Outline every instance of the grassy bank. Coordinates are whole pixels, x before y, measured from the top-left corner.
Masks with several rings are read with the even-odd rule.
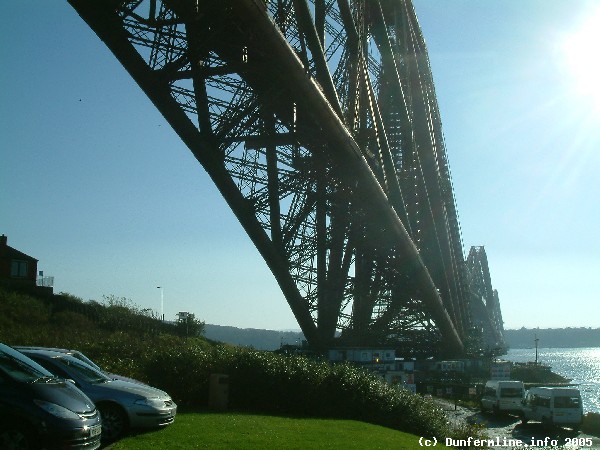
[[[186,413],[178,415],[176,422],[166,429],[125,438],[114,445],[112,450],[144,450],[151,448],[187,449],[192,448],[215,449],[337,449],[410,449],[419,448],[419,438],[414,435],[375,425],[355,421],[281,417],[235,413],[222,414],[210,413]],[[442,444],[435,448],[447,449]]]

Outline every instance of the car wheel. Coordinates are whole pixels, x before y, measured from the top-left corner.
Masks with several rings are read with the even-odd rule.
[[[102,439],[106,441],[113,441],[120,437],[124,433],[127,428],[128,424],[126,415],[122,409],[118,406],[113,404],[99,404],[97,406],[100,412],[102,423]]]
[[[37,447],[31,434],[18,427],[7,426],[2,428],[0,431],[0,449],[5,450],[35,450]]]

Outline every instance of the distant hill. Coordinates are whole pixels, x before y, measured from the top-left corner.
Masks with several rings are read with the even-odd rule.
[[[242,346],[251,347],[258,350],[274,350],[279,349],[281,345],[300,345],[304,339],[303,335],[300,331],[296,332],[292,331],[281,331],[258,329],[245,329],[228,326],[205,324],[205,329],[204,336],[209,339],[225,343]]]
[[[534,341],[536,334],[539,340],[538,344],[540,348],[567,348],[600,347],[600,328],[587,328],[531,329],[522,328],[517,330],[505,330],[505,338],[510,348],[531,348],[535,346]],[[260,350],[277,350],[282,344],[293,345],[301,344],[304,339],[302,332],[255,329],[245,329],[228,326],[206,324],[204,336],[209,339],[231,344],[250,347]]]
[[[539,338],[538,345],[541,348],[570,348],[593,347],[600,347],[600,328],[585,328],[580,328],[536,329],[529,329],[523,328],[516,330],[505,330],[504,334],[507,342],[510,348],[530,348],[535,347],[534,337]]]

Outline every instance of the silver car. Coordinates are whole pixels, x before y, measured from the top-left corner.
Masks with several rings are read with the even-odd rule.
[[[152,428],[166,426],[173,422],[176,414],[177,406],[168,394],[163,391],[146,385],[120,380],[114,380],[90,365],[68,354],[46,350],[32,349],[23,349],[22,352],[54,374],[62,378],[73,380],[77,386],[93,401],[100,412],[102,420],[102,438],[108,441],[116,440],[129,428]]]

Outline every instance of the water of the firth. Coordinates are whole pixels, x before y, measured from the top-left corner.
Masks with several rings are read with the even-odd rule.
[[[572,383],[577,384],[581,392],[584,412],[593,412],[600,413],[600,347],[590,348],[538,348],[538,362],[549,365],[552,371],[572,380]],[[515,362],[527,362],[535,360],[535,349],[510,349],[503,358]]]

